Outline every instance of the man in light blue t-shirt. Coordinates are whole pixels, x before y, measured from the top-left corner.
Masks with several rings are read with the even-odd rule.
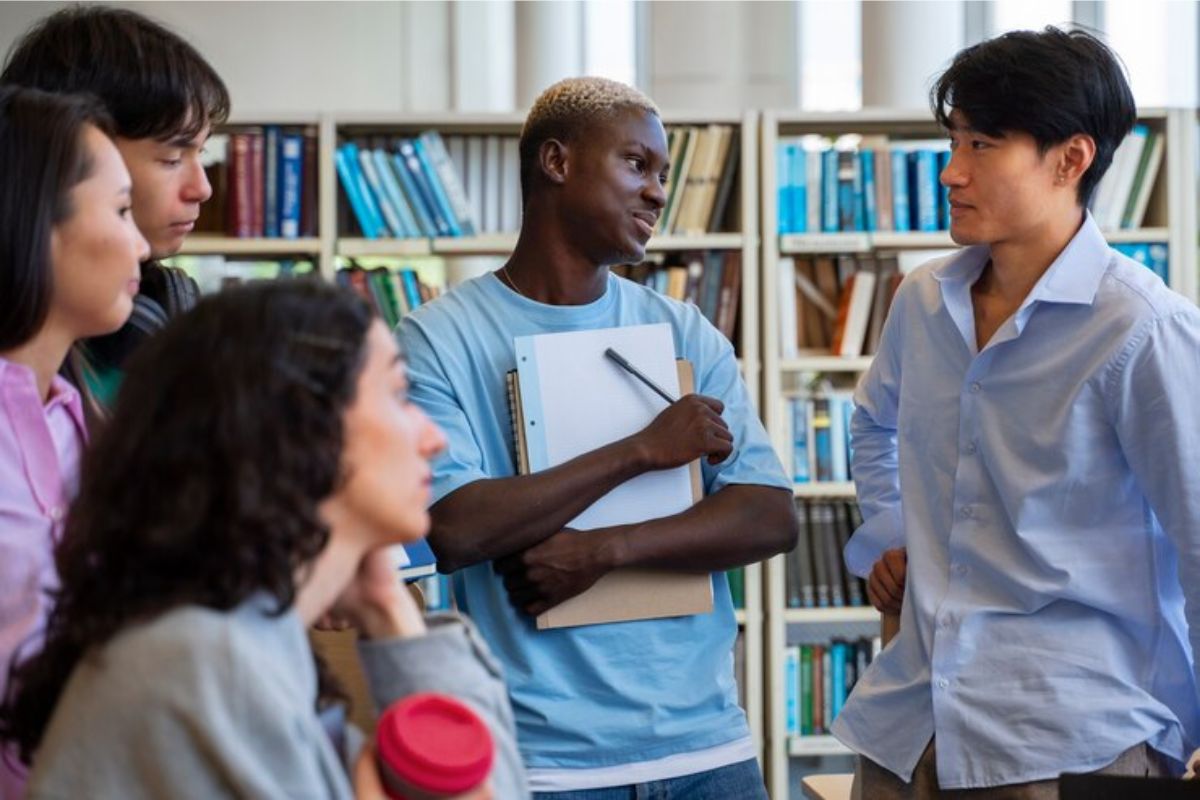
[[[766,798],[744,712],[738,705],[731,652],[737,629],[724,571],[792,548],[798,535],[790,487],[748,397],[731,345],[696,309],[609,274],[609,265],[640,262],[665,199],[664,185],[669,167],[665,132],[653,102],[624,84],[592,78],[566,80],[545,91],[530,112],[519,142],[524,214],[519,242],[504,268],[466,283],[406,318],[399,329],[407,353],[412,396],[443,429],[449,441],[445,456],[435,464],[432,542],[443,570],[454,572],[454,593],[504,664],[532,789],[540,800],[662,795],[697,799]],[[669,322],[678,355],[694,363],[698,393],[675,402],[641,432],[538,474],[516,476],[504,374],[515,367],[513,338],[521,335]],[[715,612],[697,616],[537,631],[533,616],[579,593],[617,567],[647,567],[713,575]],[[616,486],[644,472],[679,466],[701,458],[706,497],[686,512],[637,525],[595,530],[583,536],[564,529],[570,520]]]

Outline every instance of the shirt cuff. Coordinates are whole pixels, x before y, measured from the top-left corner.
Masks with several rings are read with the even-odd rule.
[[[844,549],[844,560],[850,572],[856,576],[864,579],[868,577],[874,564],[886,550],[904,546],[903,520],[898,508],[892,508],[874,515],[855,531]]]

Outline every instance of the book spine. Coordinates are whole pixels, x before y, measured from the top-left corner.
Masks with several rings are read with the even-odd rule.
[[[231,150],[228,183],[230,189],[227,206],[228,212],[227,229],[230,235],[241,238],[252,237],[252,210],[250,168],[250,146],[249,133],[233,133],[230,139]]]
[[[455,235],[448,221],[444,216],[423,169],[414,144],[413,140],[401,140],[400,145],[400,155],[410,178],[409,182],[419,196],[420,200],[428,215],[438,236],[450,236]]]
[[[264,136],[263,131],[258,131],[250,135],[250,171],[251,190],[250,194],[251,206],[251,236],[260,237],[264,235],[264,175],[265,171]]]
[[[350,142],[337,149],[335,156],[335,164],[341,186],[357,219],[362,235],[366,238],[373,239],[378,237],[378,229],[375,225],[374,216],[370,213],[362,193],[365,186],[365,181],[360,182],[357,172],[358,161],[355,152],[356,148]]]
[[[280,145],[279,218],[279,235],[285,238],[294,239],[299,237],[301,228],[303,172],[303,154],[304,140],[300,134],[284,134],[281,139]]]
[[[821,231],[826,232],[837,232],[839,228],[838,157],[837,151],[831,149],[821,152],[822,166],[822,189],[821,196],[822,222]]]
[[[907,232],[912,230],[912,215],[909,192],[908,165],[908,154],[902,150],[894,149],[890,152],[891,174],[891,184],[893,200],[893,216],[894,230],[898,232]]]
[[[805,644],[800,649],[800,733],[805,736],[814,734],[814,689],[813,646]]]
[[[793,156],[794,146],[790,144],[780,143],[777,148],[777,177],[778,187],[777,191],[778,225],[780,234],[789,234],[799,232],[792,218],[793,208],[792,198],[793,188],[791,181],[792,170],[791,163]]]
[[[879,231],[879,223],[877,205],[877,187],[874,167],[875,163],[875,155],[873,150],[863,150],[858,153],[860,164],[859,172],[862,178],[861,182],[863,229],[870,232]]]
[[[801,730],[800,717],[800,648],[796,646],[790,646],[785,649],[784,670],[785,710],[785,722],[787,736],[798,736]]]
[[[371,156],[378,174],[384,191],[390,203],[396,212],[402,231],[400,235],[406,238],[416,237],[420,235],[417,221],[400,187],[392,161],[385,149],[381,147],[371,150]]]
[[[462,180],[448,154],[441,136],[435,131],[428,131],[418,136],[424,155],[428,159],[447,204],[447,209],[455,218],[462,235],[469,236],[475,235],[479,227],[462,184]]]
[[[807,169],[805,157],[805,153],[797,143],[790,146],[789,173],[790,194],[789,198],[791,205],[790,217],[792,222],[792,229],[794,233],[806,233],[808,216],[807,205],[808,192],[807,187]]]
[[[278,126],[272,125],[264,127],[264,219],[263,236],[277,239],[280,235],[280,201],[279,192],[281,147],[280,142],[280,130]]]
[[[301,209],[301,237],[315,237],[319,235],[318,170],[317,128],[310,125],[303,130],[303,151]]]
[[[938,211],[936,155],[933,151],[924,149],[912,153],[913,178],[916,194],[917,223],[916,230],[924,232],[938,231]]]
[[[415,138],[411,143],[426,184],[430,191],[435,205],[448,230],[448,235],[455,237],[462,236],[463,232],[447,194],[447,191],[441,180],[428,152],[424,141],[420,138]]]

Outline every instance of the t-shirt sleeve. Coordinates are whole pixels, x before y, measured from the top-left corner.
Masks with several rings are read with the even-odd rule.
[[[436,503],[459,488],[475,481],[489,477],[484,471],[482,451],[466,413],[450,380],[446,369],[433,344],[433,339],[427,327],[406,316],[395,331],[406,356],[408,368],[409,396],[444,432],[447,444],[445,449],[433,462],[432,502]]]
[[[707,494],[712,494],[731,484],[753,484],[789,489],[791,485],[759,417],[740,372],[732,344],[697,313],[693,314],[696,318],[686,329],[698,346],[684,349],[685,353],[691,350],[697,381],[698,393],[720,399],[725,406],[722,416],[734,436],[734,452],[724,461],[713,466],[702,459],[702,470]]]

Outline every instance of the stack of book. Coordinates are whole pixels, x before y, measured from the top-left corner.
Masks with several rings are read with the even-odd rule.
[[[213,190],[212,198],[202,205],[194,230],[242,238],[262,237],[291,239],[317,236],[317,134],[315,126],[297,128],[268,125],[235,128],[213,135],[206,144],[203,159],[206,174]]]
[[[882,647],[879,638],[864,638],[852,641],[836,640],[822,644],[791,645],[785,650],[784,673],[786,734],[790,737],[827,734],[854,686]]]
[[[872,354],[876,352],[892,299],[903,277],[894,255],[855,254],[780,258],[777,272],[780,322],[780,353],[782,358],[797,358],[802,351],[820,351],[847,357]]]
[[[850,502],[811,501],[796,504],[801,523],[801,533],[797,547],[787,554],[785,572],[785,600],[789,608],[858,607],[867,605],[865,581],[848,573],[842,555],[849,538],[862,521],[857,504]]]
[[[732,126],[712,124],[704,127],[694,126],[672,127],[668,132],[670,163],[667,200],[655,229],[655,234],[696,235],[723,230],[727,210],[734,192],[739,161],[739,131]]]
[[[647,261],[637,265],[613,267],[613,273],[650,287],[677,300],[696,304],[704,316],[728,338],[733,340],[737,321],[741,287],[741,254],[737,251],[703,251],[674,253],[661,256],[659,261]]]
[[[948,140],[891,140],[886,137],[848,135],[835,140],[818,136],[782,138],[777,147],[778,228],[780,234],[849,232],[910,231],[930,232],[949,229],[948,193],[938,179],[949,159]]]

